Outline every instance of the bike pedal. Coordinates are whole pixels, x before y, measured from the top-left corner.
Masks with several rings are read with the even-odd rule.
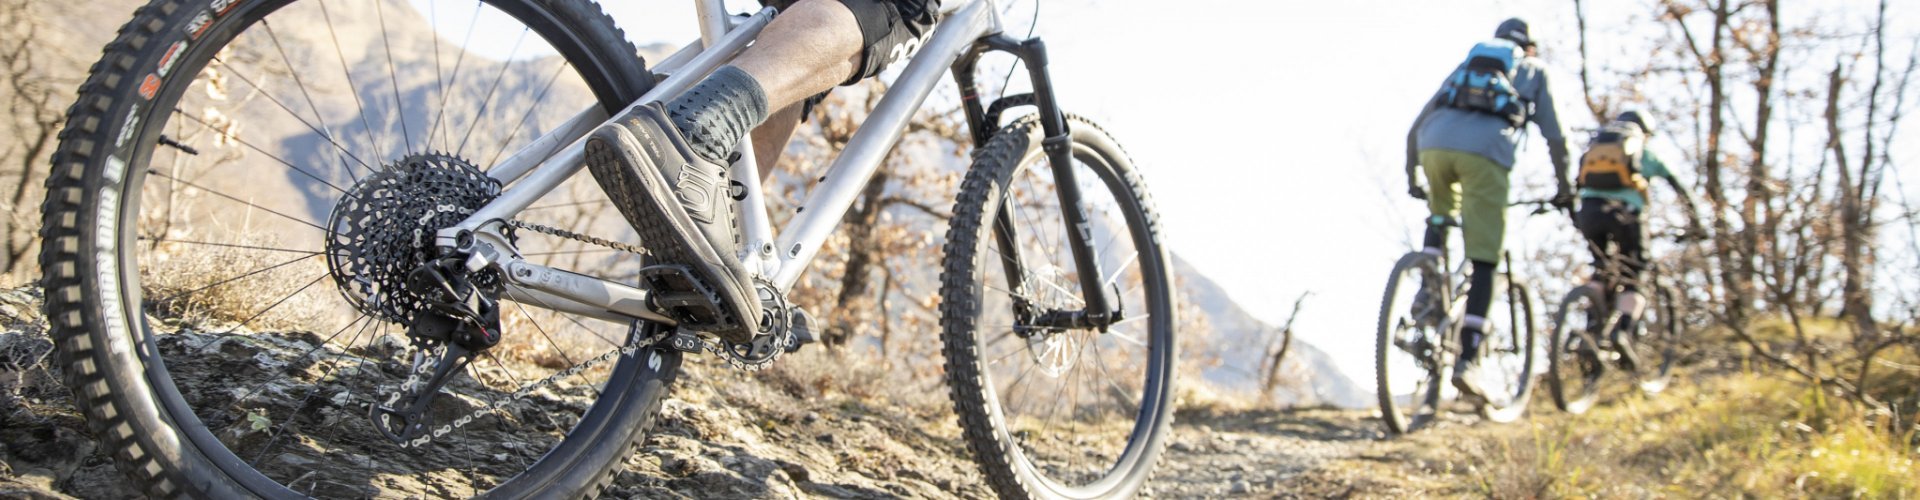
[[[792,337],[786,349],[789,353],[797,351],[803,345],[814,343],[818,338],[815,333],[817,326],[813,318],[802,309],[795,307],[790,309],[789,329]]]
[[[680,328],[676,328],[674,332],[668,339],[668,346],[677,351],[684,353],[696,354],[702,351],[704,347],[704,342],[694,333],[685,329]]]
[[[720,297],[711,287],[693,275],[690,268],[682,265],[655,265],[642,268],[639,273],[642,282],[648,286],[654,306],[663,313],[675,319],[681,327],[699,331],[715,331],[730,328],[734,325],[720,305]]]

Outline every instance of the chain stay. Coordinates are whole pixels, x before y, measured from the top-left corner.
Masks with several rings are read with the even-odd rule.
[[[398,444],[404,449],[417,449],[476,420],[485,414],[498,410],[517,402],[536,391],[610,361],[617,356],[631,355],[641,349],[650,347],[669,336],[675,334],[675,330],[667,329],[649,338],[633,340],[619,349],[607,352],[555,373],[539,381],[526,385],[502,398],[497,399],[475,411],[413,439]],[[715,355],[725,358],[733,368],[749,371],[757,371],[771,365],[787,348],[792,341],[790,335],[782,334],[771,339],[770,354],[757,358],[747,357],[733,351],[723,342],[715,340],[703,340],[706,350]],[[644,256],[650,254],[646,249],[630,244],[607,240],[545,225],[515,220],[504,220],[507,226]],[[417,389],[422,383],[420,377],[423,372],[431,372],[431,365],[416,363],[399,390],[388,399],[388,405],[395,404],[409,392]],[[785,311],[784,299],[770,293],[777,311]],[[776,314],[781,327],[777,331],[787,332],[785,314]]]

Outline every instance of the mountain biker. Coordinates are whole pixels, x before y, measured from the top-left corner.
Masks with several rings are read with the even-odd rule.
[[[1443,255],[1450,225],[1458,213],[1465,239],[1465,253],[1473,268],[1463,321],[1461,359],[1455,364],[1452,382],[1468,399],[1487,400],[1476,381],[1479,368],[1478,352],[1493,292],[1493,278],[1502,250],[1510,171],[1528,121],[1534,124],[1547,143],[1556,181],[1555,205],[1568,209],[1573,201],[1573,187],[1568,180],[1569,153],[1544,65],[1537,58],[1536,44],[1524,19],[1512,18],[1497,25],[1493,41],[1481,43],[1424,106],[1409,133],[1406,168],[1410,196],[1428,201],[1431,214],[1424,240],[1424,252]],[[1507,79],[1505,89],[1489,83],[1486,88],[1507,92],[1499,109],[1463,106],[1459,77],[1475,70],[1488,75],[1486,61],[1499,59],[1501,46],[1510,52],[1523,49],[1524,57],[1509,57],[1500,76]],[[1430,193],[1423,189],[1415,172],[1424,165]],[[1493,57],[1473,57],[1486,52]],[[1483,75],[1478,82],[1492,82]]]
[[[764,173],[790,137],[809,99],[822,94],[838,84],[850,84],[880,73],[887,65],[909,55],[931,30],[938,12],[938,0],[762,0],[763,4],[782,10],[740,56],[671,101],[642,106],[595,131],[587,141],[587,164],[606,191],[636,193],[641,201],[619,207],[654,252],[655,264],[685,265],[710,291],[722,317],[707,328],[729,342],[742,343],[752,340],[762,313],[751,275],[738,260],[728,176],[729,156],[749,130],[754,131],[754,145]]]
[[[1644,306],[1644,300],[1637,288],[1647,266],[1645,251],[1645,231],[1641,220],[1647,206],[1647,185],[1652,178],[1664,179],[1677,195],[1687,214],[1689,235],[1704,235],[1694,204],[1687,191],[1666,166],[1644,143],[1656,134],[1650,118],[1640,111],[1629,110],[1621,113],[1597,134],[1589,151],[1592,156],[1602,142],[1617,141],[1637,166],[1635,174],[1625,185],[1597,187],[1586,182],[1589,161],[1583,161],[1580,206],[1576,216],[1576,225],[1588,241],[1595,268],[1590,284],[1614,284],[1621,287],[1614,306],[1623,319],[1616,324],[1614,341],[1632,364],[1632,350],[1624,347],[1630,336],[1619,333],[1631,331]],[[1616,137],[1635,134],[1639,135],[1629,140],[1609,139],[1609,134]],[[1619,258],[1617,268],[1609,254],[1617,251]]]

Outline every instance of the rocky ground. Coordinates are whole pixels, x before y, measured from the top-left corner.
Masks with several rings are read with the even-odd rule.
[[[924,388],[855,378],[840,370],[784,368],[749,375],[712,363],[690,362],[671,398],[664,404],[659,427],[638,453],[629,458],[608,493],[618,498],[799,498],[990,497],[966,452],[938,381]],[[1446,422],[1436,431],[1413,439],[1386,441],[1368,412],[1330,409],[1266,409],[1224,401],[1188,402],[1178,414],[1173,441],[1146,494],[1153,497],[1367,497],[1450,492],[1452,462],[1429,450],[1446,448]],[[0,378],[9,394],[0,413],[0,498],[121,498],[137,496],[89,434],[51,370],[43,364]],[[316,490],[334,496],[425,497],[466,496],[474,485],[455,476],[457,468],[408,458],[363,435],[318,445],[362,459],[371,468],[388,472],[363,484]],[[238,342],[193,333],[162,349],[191,349],[203,355],[181,370],[233,376],[240,368],[310,344],[313,339],[291,338]],[[17,338],[44,334],[35,294],[29,290],[0,291],[0,325]],[[588,387],[561,387],[531,399],[531,405],[583,406]],[[311,403],[297,407],[317,421],[352,426],[364,421],[340,409]],[[806,353],[783,362],[796,366],[836,366],[829,353]],[[528,421],[536,412],[522,410],[488,418]],[[510,452],[493,454],[492,462],[511,465]],[[317,467],[305,461],[288,459],[280,467]],[[322,370],[325,362],[309,366],[275,367],[287,370]],[[227,425],[244,436],[245,422]]]

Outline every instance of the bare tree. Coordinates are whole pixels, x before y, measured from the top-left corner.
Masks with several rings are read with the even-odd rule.
[[[1271,398],[1280,381],[1281,368],[1292,346],[1294,335],[1293,325],[1299,314],[1305,299],[1313,293],[1310,291],[1301,293],[1294,302],[1287,320],[1279,330],[1276,337],[1271,343],[1276,345],[1266,349],[1271,353],[1266,360],[1266,373],[1262,386],[1261,394],[1266,398]]]
[[[52,77],[72,65],[62,48],[41,42],[45,22],[41,0],[0,0],[0,28],[6,35],[0,37],[0,71],[6,72],[0,92],[7,104],[6,132],[0,143],[0,197],[0,208],[9,214],[0,220],[0,273],[14,273],[27,267],[38,246],[38,204],[40,180],[44,178],[47,161],[64,120],[61,109],[70,99],[69,85]]]

